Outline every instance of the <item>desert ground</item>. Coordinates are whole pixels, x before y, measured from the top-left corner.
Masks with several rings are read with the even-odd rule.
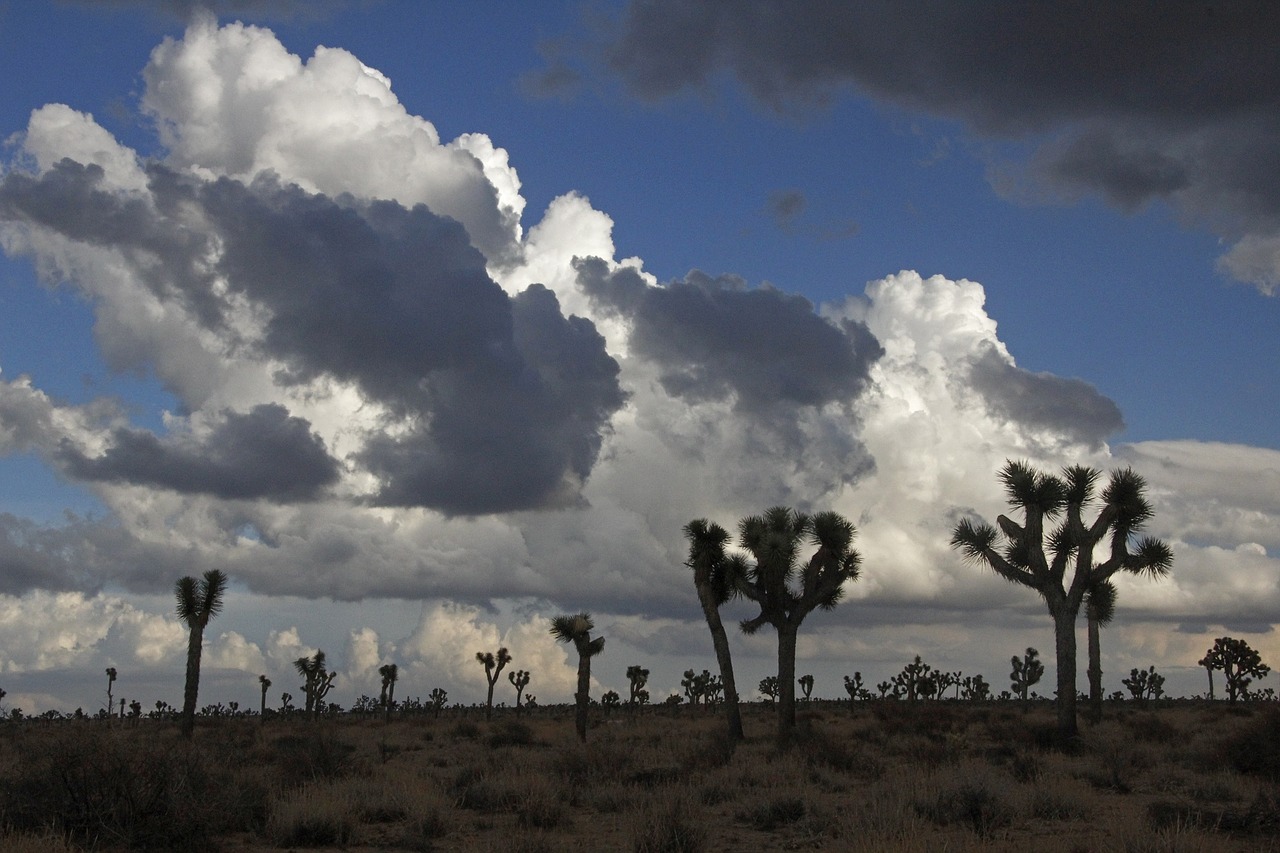
[[[1100,723],[1083,723],[1077,742],[1056,743],[1052,706],[1041,702],[1024,713],[1015,702],[874,701],[802,703],[795,743],[783,751],[774,743],[774,710],[762,702],[744,706],[747,741],[730,750],[717,709],[684,706],[594,711],[587,743],[575,738],[571,708],[499,709],[486,721],[482,709],[447,708],[439,717],[338,716],[326,719],[201,719],[192,742],[183,741],[173,721],[30,721],[0,724],[0,850],[11,851],[153,849],[239,852],[288,850],[523,851],[754,851],[791,850],[906,851],[1280,851],[1280,711],[1272,701],[1234,705],[1183,700],[1110,703]]]

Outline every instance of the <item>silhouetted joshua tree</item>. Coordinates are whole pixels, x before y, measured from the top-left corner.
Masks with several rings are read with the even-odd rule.
[[[1210,684],[1210,699],[1213,695],[1212,678],[1212,671],[1217,668],[1224,672],[1229,702],[1236,702],[1239,698],[1249,698],[1248,687],[1255,678],[1264,678],[1270,671],[1270,667],[1262,662],[1260,654],[1248,645],[1247,641],[1228,637],[1218,638],[1199,663],[1209,672]]]
[[[261,694],[260,713],[260,717],[265,721],[266,713],[266,705],[267,693],[272,683],[270,679],[264,674],[260,674],[259,678]]]
[[[1075,737],[1078,733],[1076,714],[1076,620],[1086,593],[1121,571],[1163,577],[1172,566],[1172,551],[1160,540],[1143,536],[1130,551],[1131,537],[1152,515],[1145,497],[1146,481],[1130,469],[1114,471],[1101,495],[1101,508],[1092,523],[1087,525],[1082,513],[1093,503],[1100,471],[1082,465],[1064,468],[1060,477],[1036,471],[1026,462],[1008,461],[1000,473],[1008,501],[1024,515],[1020,524],[1003,515],[998,517],[999,532],[988,523],[966,519],[957,524],[950,543],[969,560],[986,565],[1004,579],[1032,588],[1042,596],[1054,623],[1057,666],[1057,724],[1060,737]],[[1109,538],[1108,556],[1101,562],[1095,562],[1095,548]],[[1045,524],[1062,516],[1062,522],[1051,530]],[[1005,540],[1003,553],[995,548],[1002,533]]]
[[[1084,601],[1087,625],[1088,668],[1087,673],[1089,684],[1089,719],[1095,723],[1101,721],[1103,696],[1100,642],[1100,629],[1110,623],[1114,617],[1117,594],[1116,587],[1109,579],[1092,586],[1087,590]]]
[[[312,657],[303,656],[294,661],[294,667],[305,680],[301,687],[306,698],[305,711],[309,717],[316,717],[325,710],[324,699],[331,689],[337,673],[328,671],[325,652],[318,650]]]
[[[1038,657],[1038,650],[1031,648],[1027,648],[1024,655],[1021,659],[1016,656],[1011,657],[1012,670],[1010,674],[1012,691],[1020,700],[1024,712],[1026,711],[1030,688],[1039,682],[1044,672],[1044,667]]]
[[[398,678],[398,665],[393,663],[381,665],[379,671],[381,678],[381,694],[380,699],[383,712],[384,722],[389,722],[391,710],[394,706],[394,691],[396,682]]]
[[[775,702],[778,695],[778,680],[777,676],[766,676],[759,681],[758,688],[759,692],[768,699],[771,703]]]
[[[189,635],[181,728],[183,737],[190,739],[194,731],[204,630],[210,620],[221,612],[228,577],[218,569],[205,572],[199,581],[192,577],[183,577],[175,583],[176,610],[178,617],[189,627]]]
[[[689,546],[688,555],[685,565],[693,571],[695,589],[711,635],[724,691],[725,717],[730,744],[739,742],[744,738],[738,694],[727,635],[718,609],[736,594],[742,563],[726,556],[725,548],[730,536],[725,529],[705,519],[695,519],[684,526],[683,531]]]
[[[739,543],[753,558],[752,564],[739,558],[740,568],[734,572],[741,593],[760,607],[760,614],[741,623],[743,632],[751,635],[767,624],[775,628],[778,638],[778,743],[788,745],[795,727],[795,655],[798,630],[806,616],[816,608],[831,609],[842,599],[844,582],[857,580],[860,573],[860,555],[851,547],[857,528],[840,514],[828,511],[810,515],[785,507],[772,507],[762,515],[743,518],[739,524]],[[808,560],[803,560],[799,552],[806,542],[816,548]]]
[[[517,693],[516,709],[519,711],[524,707],[522,699],[523,694],[529,683],[531,676],[526,670],[519,670],[514,672],[509,672],[508,679],[515,688]]]
[[[629,695],[628,704],[633,712],[648,701],[649,695],[645,687],[650,671],[638,665],[632,665],[627,668],[626,673],[629,683]]]
[[[799,677],[798,682],[803,694],[804,700],[807,702],[811,700],[811,695],[814,684],[814,676],[810,673]]]
[[[857,670],[852,677],[845,675],[843,678],[845,688],[850,697],[851,711],[856,705],[857,701],[869,699],[872,696],[863,683],[861,672]]]
[[[1148,699],[1159,699],[1163,694],[1164,677],[1156,672],[1154,664],[1147,670],[1131,669],[1130,677],[1122,680],[1123,685],[1128,689],[1134,700],[1145,703]]]
[[[591,638],[590,633],[594,628],[594,624],[589,613],[584,612],[574,615],[561,615],[552,619],[550,633],[559,642],[573,644],[579,656],[577,687],[575,694],[575,727],[579,738],[585,742],[587,738],[587,733],[590,680],[590,659],[602,651],[606,641],[604,637]]]
[[[104,670],[108,678],[108,684],[107,693],[108,697],[107,706],[109,716],[114,707],[113,694],[113,686],[114,682],[117,678],[117,670],[113,667],[109,667]]]
[[[476,660],[483,665],[488,686],[485,715],[486,720],[491,719],[494,687],[502,670],[512,659],[507,647],[500,647],[496,656],[491,652],[476,652]]]
[[[432,710],[434,717],[438,718],[447,700],[447,692],[441,688],[436,687],[432,690],[428,697],[429,702],[429,706]]]

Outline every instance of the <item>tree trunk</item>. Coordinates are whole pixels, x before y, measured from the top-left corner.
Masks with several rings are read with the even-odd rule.
[[[795,658],[798,629],[794,626],[784,623],[777,628],[778,638],[778,746],[786,746],[790,741],[796,725],[795,696]]]
[[[390,715],[392,709],[394,705],[394,691],[395,681],[391,680],[388,686],[386,696],[386,703],[384,707],[384,723],[389,723]]]
[[[579,738],[585,743],[587,739],[589,696],[590,668],[590,658],[588,654],[580,652],[577,689],[575,696],[575,727]]]
[[[1214,690],[1213,668],[1205,667],[1208,675],[1209,687],[1209,693],[1208,697],[1211,702],[1215,699]]]
[[[490,720],[491,718],[493,703],[493,695],[496,678],[492,680],[488,680],[488,686],[485,716],[486,721]]]
[[[198,694],[199,673],[202,651],[202,640],[203,626],[193,625],[190,630],[184,689],[184,701],[181,725],[181,735],[188,739],[193,737],[194,723]]]
[[[1054,619],[1057,675],[1057,694],[1056,703],[1058,731],[1063,740],[1078,737],[1078,730],[1076,714],[1076,681],[1077,643],[1075,629],[1075,612],[1064,606],[1056,609],[1052,614]]]
[[[1101,721],[1103,700],[1102,673],[1100,661],[1100,627],[1098,621],[1094,616],[1093,609],[1089,608],[1087,621],[1089,666],[1088,671],[1088,677],[1090,689],[1089,698],[1089,717],[1091,722],[1096,724]]]
[[[739,702],[727,634],[710,590],[699,585],[698,595],[713,641],[713,645],[717,659],[724,691],[725,714],[730,742],[736,744],[744,739]]]

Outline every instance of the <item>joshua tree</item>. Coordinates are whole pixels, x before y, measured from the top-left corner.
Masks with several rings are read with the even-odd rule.
[[[476,660],[483,665],[488,686],[485,715],[486,720],[491,719],[494,687],[502,670],[512,659],[507,647],[500,647],[496,655],[491,652],[476,652]]]
[[[805,701],[810,701],[811,697],[811,693],[814,685],[814,677],[811,673],[799,677],[798,683],[801,688]]]
[[[938,673],[928,664],[923,662],[921,656],[916,655],[911,663],[907,664],[900,673],[893,678],[894,694],[903,696],[909,701],[928,698],[939,692]]]
[[[1103,696],[1100,643],[1100,628],[1109,624],[1114,617],[1117,594],[1116,588],[1109,579],[1092,586],[1087,590],[1084,601],[1087,623],[1089,702],[1089,716],[1092,723],[1101,721]]]
[[[438,718],[447,700],[447,691],[437,687],[432,690],[428,697],[429,705],[433,712],[433,716]]]
[[[1163,694],[1164,677],[1157,673],[1154,666],[1150,666],[1148,670],[1132,669],[1129,678],[1121,680],[1135,700],[1143,702],[1149,699],[1159,699]]]
[[[760,693],[768,698],[771,703],[775,702],[779,692],[777,676],[767,676],[759,682],[758,689]]]
[[[843,678],[845,688],[850,697],[851,711],[858,700],[864,700],[870,698],[870,693],[863,684],[862,676],[860,671],[854,673],[853,677],[846,675]]]
[[[113,684],[117,677],[117,670],[113,667],[108,667],[104,670],[108,678],[108,686],[107,690],[108,698],[107,707],[109,716],[114,706],[113,695]]]
[[[314,718],[325,710],[324,698],[329,692],[336,677],[336,672],[328,672],[325,653],[318,650],[312,657],[302,656],[293,663],[299,675],[304,676],[305,682],[301,687],[306,697],[306,713]]]
[[[718,609],[736,594],[741,563],[726,556],[725,546],[730,536],[725,529],[705,519],[695,519],[684,526],[683,531],[689,545],[688,558],[684,564],[693,571],[696,592],[711,634],[725,696],[725,716],[730,744],[739,742],[744,738],[739,702],[728,639]]]
[[[851,547],[857,529],[840,514],[828,511],[809,516],[786,507],[772,507],[762,515],[746,517],[739,522],[739,544],[754,558],[753,564],[741,559],[735,573],[741,593],[760,607],[759,615],[740,624],[744,633],[752,634],[767,624],[775,628],[778,638],[778,744],[787,744],[795,727],[795,655],[798,630],[806,616],[816,608],[831,609],[842,599],[844,582],[856,580],[860,572],[860,555]],[[799,552],[806,541],[816,548],[806,561]]]
[[[609,690],[601,696],[600,704],[607,715],[611,710],[621,705],[621,697],[615,690]]]
[[[605,638],[599,637],[592,639],[590,633],[594,628],[594,624],[589,613],[583,612],[575,615],[561,615],[552,619],[550,633],[559,642],[573,644],[579,656],[577,687],[575,694],[575,727],[579,738],[585,742],[587,738],[587,730],[590,681],[590,659],[600,653],[605,645]]]
[[[261,694],[260,713],[260,717],[265,721],[266,711],[266,703],[267,693],[272,683],[270,679],[264,674],[260,674],[259,678]]]
[[[702,697],[704,685],[692,668],[684,672],[680,683],[685,692],[690,704],[696,706]]]
[[[985,701],[990,698],[990,687],[985,681],[982,675],[980,674],[971,677],[965,677],[962,682],[962,698],[969,701]]]
[[[206,571],[199,581],[189,576],[182,578],[175,583],[176,608],[178,617],[189,627],[189,635],[184,692],[181,732],[184,737],[190,739],[194,732],[204,628],[220,612],[227,583],[227,576],[219,570]]]
[[[1153,514],[1145,497],[1146,481],[1130,469],[1114,471],[1100,496],[1102,505],[1094,521],[1087,525],[1082,514],[1093,503],[1100,471],[1082,465],[1065,468],[1060,477],[1036,471],[1028,463],[1008,461],[1000,474],[1009,503],[1024,514],[1021,525],[1002,514],[997,520],[1000,531],[985,522],[964,519],[956,526],[951,542],[968,560],[986,565],[1005,579],[1034,589],[1043,597],[1054,623],[1057,666],[1057,720],[1060,737],[1075,737],[1078,733],[1076,714],[1076,620],[1085,595],[1120,571],[1163,577],[1172,566],[1172,551],[1160,540],[1144,537],[1131,544],[1131,538]],[[1107,558],[1096,563],[1095,548],[1109,538]],[[1063,521],[1051,531],[1044,526],[1062,515]],[[1002,533],[1006,542],[1002,553],[995,548]]]
[[[388,722],[391,710],[394,706],[394,690],[398,675],[398,665],[391,663],[382,665],[379,669],[381,680],[381,705],[383,712],[384,722]]]
[[[627,668],[626,675],[629,681],[629,698],[628,703],[633,712],[648,700],[648,692],[644,689],[651,671],[638,665],[632,665]]]
[[[1210,672],[1210,695],[1212,699],[1212,670],[1219,669],[1224,672],[1229,701],[1235,702],[1240,698],[1249,699],[1248,687],[1255,678],[1264,678],[1270,671],[1270,667],[1262,662],[1260,654],[1248,645],[1247,641],[1228,637],[1216,639],[1214,645],[1200,662]]]
[[[523,708],[522,698],[524,691],[527,687],[530,681],[531,676],[526,670],[519,670],[514,672],[509,672],[508,679],[515,688],[517,692],[517,699],[516,706],[517,712]]]
[[[1027,648],[1022,659],[1014,655],[1011,659],[1012,670],[1010,674],[1012,691],[1020,700],[1025,713],[1030,687],[1039,682],[1044,672],[1044,667],[1038,657],[1038,650],[1031,648]]]

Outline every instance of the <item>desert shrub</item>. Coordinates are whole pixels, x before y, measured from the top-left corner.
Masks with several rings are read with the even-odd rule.
[[[1037,753],[1030,751],[1017,751],[1009,761],[1009,769],[1013,778],[1020,783],[1033,783],[1040,779],[1042,772],[1041,760]]]
[[[685,792],[675,792],[668,795],[647,800],[641,807],[631,813],[629,823],[632,850],[636,853],[700,853],[707,848],[708,835],[705,823]]]
[[[72,839],[137,849],[181,850],[203,848],[216,833],[243,828],[263,811],[262,803],[253,803],[238,786],[226,762],[213,759],[191,744],[162,737],[137,737],[128,732],[78,728],[41,733],[15,744],[5,785],[0,786],[0,809],[9,827],[19,832],[38,832],[51,829]]]
[[[939,825],[964,825],[983,838],[989,838],[998,830],[1011,825],[1015,814],[1015,808],[1003,791],[999,790],[988,780],[978,775],[943,784],[932,797],[925,797],[917,800],[915,806],[920,814]]]
[[[544,790],[538,789],[526,793],[519,802],[516,810],[518,823],[522,828],[552,829],[562,824],[566,816],[566,810],[564,804]]]
[[[356,805],[351,797],[329,785],[312,785],[285,794],[273,805],[266,829],[266,835],[271,841],[280,846],[319,847],[345,845],[352,839],[357,823]]]
[[[62,835],[50,830],[40,832],[0,833],[0,849],[8,853],[72,853],[76,850]]]
[[[494,748],[510,746],[529,746],[537,743],[532,728],[525,723],[515,720],[506,720],[497,726],[495,731],[492,731],[488,738],[488,745]]]
[[[1273,781],[1280,781],[1280,710],[1270,709],[1243,725],[1222,743],[1226,764],[1238,772],[1262,776]]]
[[[452,727],[452,736],[457,739],[474,740],[479,738],[481,731],[480,726],[473,721],[467,720],[460,720]]]
[[[806,815],[806,804],[800,797],[785,795],[762,800],[737,812],[737,819],[746,822],[755,829],[763,831],[771,831],[780,827],[797,822]]]
[[[342,778],[352,771],[355,746],[337,738],[330,726],[321,725],[310,725],[306,732],[286,734],[275,739],[269,746],[265,760],[277,766],[279,782],[287,786],[299,785],[307,782]]]
[[[1081,798],[1057,785],[1045,784],[1037,784],[1032,792],[1029,805],[1032,816],[1039,820],[1071,820],[1085,817],[1089,812],[1088,806]]]

